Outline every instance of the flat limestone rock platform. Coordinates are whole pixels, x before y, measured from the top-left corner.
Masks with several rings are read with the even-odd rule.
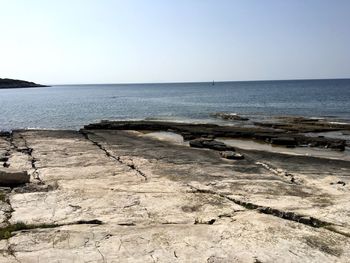
[[[0,246],[0,262],[260,262],[349,262],[350,254],[350,162],[345,161],[286,155],[259,151],[239,151],[246,157],[242,160],[230,160],[221,158],[219,152],[209,149],[196,148],[154,139],[136,131],[92,129],[88,131],[15,131],[11,135],[0,137],[0,152],[8,157],[5,162],[9,167],[25,169],[30,175],[30,183],[20,187],[11,188],[1,187],[0,210],[1,235]]]

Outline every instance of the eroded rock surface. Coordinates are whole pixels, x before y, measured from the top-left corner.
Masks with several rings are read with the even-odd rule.
[[[240,151],[245,155],[245,160],[228,160],[220,157],[220,152],[208,149],[199,149],[149,138],[140,133],[118,130],[106,130],[100,129],[80,132],[66,131],[18,131],[13,133],[10,139],[0,138],[0,153],[7,153],[10,166],[27,167],[27,171],[31,176],[31,182],[23,187],[3,190],[4,196],[1,201],[2,227],[14,226],[20,222],[24,223],[0,242],[1,255],[0,262],[323,262],[348,262],[350,255],[350,194],[349,187],[350,163],[345,161],[286,155],[254,151]],[[339,180],[346,184],[338,184]]]

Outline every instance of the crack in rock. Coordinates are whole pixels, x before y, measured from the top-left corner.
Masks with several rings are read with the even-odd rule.
[[[14,258],[15,261],[20,263],[21,261],[17,259],[16,254],[15,256],[15,251],[13,247],[9,242],[7,239],[6,244],[6,248],[7,246],[6,253],[9,255]]]
[[[6,204],[7,204],[9,208],[4,211],[5,219],[4,224],[5,222],[7,226],[8,225],[10,224],[9,222],[12,216],[12,214],[14,211],[14,210],[11,204],[10,199],[8,195],[10,193],[6,193],[5,196],[4,200]]]
[[[37,161],[33,155],[33,153],[34,149],[28,146],[28,143],[26,139],[21,135],[18,137],[23,140],[24,144],[25,147],[19,151],[26,154],[29,156],[32,168],[33,170],[34,168],[33,177],[40,182],[38,183],[40,184],[44,184],[44,183],[40,177],[40,175],[37,167],[36,164]]]
[[[11,149],[13,148],[15,149],[16,147],[13,142],[13,136],[12,132],[10,132],[3,135],[1,136],[4,137],[5,141],[8,142],[9,146],[9,148],[6,148],[6,152],[5,152],[4,156],[1,157],[1,161],[3,162],[3,166],[4,168],[8,168],[10,167],[10,163],[8,162],[11,155]]]
[[[34,149],[28,146],[28,142],[27,141],[23,136],[24,135],[19,135],[18,138],[19,139],[23,141],[24,147],[20,147],[16,144],[14,139],[13,132],[11,132],[6,140],[8,141],[10,145],[10,149],[7,150],[6,156],[7,160],[3,165],[5,167],[10,167],[11,164],[7,162],[9,158],[11,155],[11,149],[16,150],[14,151],[20,152],[27,155],[31,164],[31,166],[33,170],[32,174],[33,178],[39,182],[39,184],[44,184],[44,183],[40,177],[38,169],[36,165],[37,161],[33,155],[33,153]]]
[[[6,193],[4,200],[7,205],[10,208],[5,211],[4,212],[5,217],[4,224],[5,222],[6,226],[10,226],[10,220],[14,211],[9,197],[9,193]],[[15,252],[8,240],[6,240],[6,253],[11,256],[16,260],[14,261],[20,262],[16,257]],[[5,232],[0,234],[4,235],[2,234],[6,235],[7,234],[5,230]],[[1,237],[0,239],[1,241]]]
[[[201,221],[197,219],[196,218],[194,224],[197,225],[195,224],[200,224],[213,225],[216,221],[216,219],[212,219],[207,221]]]
[[[105,154],[106,156],[114,160],[119,163],[128,167],[134,171],[140,176],[144,178],[145,181],[149,180],[148,179],[145,173],[140,170],[132,161],[133,160],[128,160],[132,162],[130,163],[126,162],[119,156],[115,156],[112,152],[107,149],[100,143],[96,141],[95,141],[89,137],[89,133],[85,131],[80,131],[80,132],[85,138],[91,142],[96,146],[102,150]]]
[[[294,184],[298,184],[294,175],[289,173],[286,171],[282,169],[278,168],[276,169],[272,167],[272,166],[265,163],[259,162],[255,162],[256,165],[262,166],[262,167],[276,175],[281,176],[291,177],[290,178],[290,182]]]
[[[99,242],[98,241],[96,242],[95,240],[94,244],[95,248],[98,252],[100,255],[102,259],[102,262],[106,262],[104,255],[103,255],[99,249]]]
[[[136,226],[136,224],[134,223],[120,223],[116,225],[123,226]]]
[[[103,222],[97,219],[94,219],[90,220],[79,220],[74,222],[57,224],[59,223],[50,223],[30,224],[26,224],[22,222],[18,222],[13,224],[9,224],[5,227],[0,228],[0,240],[3,239],[8,239],[12,237],[15,232],[21,231],[25,231],[38,229],[42,229],[55,228],[64,226],[77,225],[85,224],[90,225],[101,225],[104,223]]]
[[[328,222],[312,217],[307,216],[298,214],[293,212],[287,212],[277,209],[265,206],[263,206],[244,201],[227,196],[224,194],[216,192],[212,190],[200,189],[190,185],[188,185],[192,190],[193,193],[200,193],[216,195],[226,199],[235,203],[247,209],[251,210],[255,210],[261,213],[270,215],[287,220],[292,221],[316,228],[323,228],[332,231],[328,228],[325,228],[333,224]]]

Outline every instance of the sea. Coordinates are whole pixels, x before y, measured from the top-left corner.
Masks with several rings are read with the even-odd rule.
[[[350,122],[350,79],[327,79],[325,80],[247,81],[217,82],[183,83],[128,84],[84,85],[58,85],[42,88],[0,89],[0,130],[27,129],[80,129],[83,125],[104,120],[139,120],[143,119],[191,122],[221,122],[211,115],[218,112],[229,112],[255,119],[263,119],[272,116],[299,116],[333,118],[339,121]]]

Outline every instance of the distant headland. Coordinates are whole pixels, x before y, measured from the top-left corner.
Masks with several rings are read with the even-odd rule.
[[[35,82],[30,82],[21,80],[17,80],[5,78],[4,79],[0,78],[0,89],[4,89],[21,88],[39,87],[47,87],[47,86],[39,84],[33,83]]]

